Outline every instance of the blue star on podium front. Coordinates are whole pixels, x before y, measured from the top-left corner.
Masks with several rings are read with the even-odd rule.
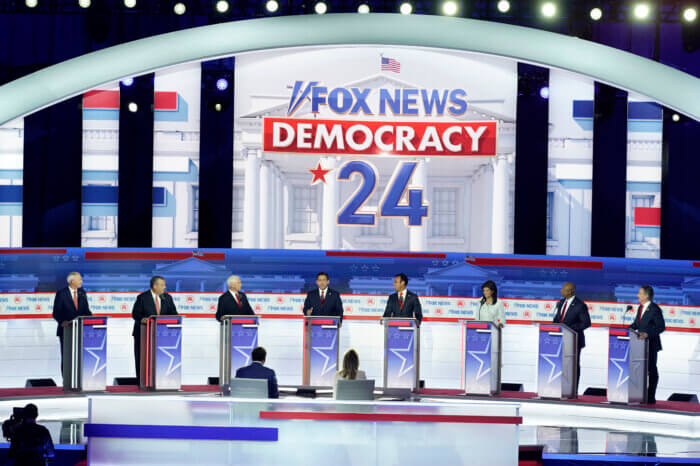
[[[620,365],[620,363],[625,363],[628,361],[629,353],[629,345],[626,349],[625,354],[622,358],[610,358],[610,362],[617,368],[619,372],[618,375],[618,379],[616,383],[616,388],[619,388],[623,384],[629,379],[629,374],[623,378],[625,371],[625,367]]]
[[[256,347],[257,343],[257,334],[255,334],[250,345],[246,346],[233,346],[233,349],[237,351],[244,356],[245,360],[245,365],[249,365],[251,357],[251,351]]]
[[[405,368],[407,360],[407,358],[398,353],[407,353],[412,350],[413,342],[413,333],[411,332],[410,338],[407,347],[402,349],[390,349],[391,354],[392,353],[401,360],[401,366],[399,370],[398,377],[401,377],[413,369],[414,365],[412,363],[409,367]]]
[[[104,351],[105,346],[106,342],[106,331],[99,347],[84,347],[85,351],[95,358],[95,361],[92,372],[92,376],[93,376],[102,371],[106,366],[106,359],[102,365],[100,365],[101,358],[99,354],[95,353],[98,351],[100,352]]]
[[[541,357],[551,365],[550,376],[549,374],[548,383],[549,383],[556,379],[556,378],[560,377],[562,372],[560,371],[555,374],[554,372],[556,369],[556,362],[550,358],[560,358],[561,351],[562,347],[562,342],[560,342],[558,348],[557,352],[554,354],[540,354]]]
[[[324,375],[332,369],[336,367],[336,363],[329,364],[331,357],[323,351],[335,351],[336,347],[335,349],[337,334],[336,332],[329,346],[321,347],[312,347],[312,350],[316,352],[321,355],[324,359],[324,363],[323,367],[321,371],[321,375]]]
[[[172,354],[167,350],[179,350],[181,341],[181,333],[177,339],[175,345],[171,346],[162,346],[157,349],[162,352],[169,358],[169,363],[168,368],[166,371],[166,376],[170,375],[181,366],[181,361],[176,364],[174,364],[177,355]]]
[[[468,354],[478,361],[479,361],[479,367],[477,371],[477,375],[475,380],[479,380],[482,376],[487,374],[491,369],[490,367],[482,372],[484,364],[484,360],[478,356],[481,355],[488,355],[491,341],[492,340],[488,339],[486,347],[481,351],[469,351],[468,349]]]

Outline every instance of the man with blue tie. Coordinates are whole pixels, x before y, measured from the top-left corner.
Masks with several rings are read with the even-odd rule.
[[[399,273],[394,278],[393,286],[396,292],[389,296],[383,317],[415,318],[419,326],[422,321],[422,308],[418,296],[414,293],[406,289],[408,278],[404,273]]]
[[[629,328],[638,331],[639,338],[649,340],[648,351],[648,382],[647,403],[652,404],[656,403],[655,396],[659,378],[658,367],[657,369],[658,352],[662,350],[660,338],[660,334],[665,331],[665,322],[662,311],[658,305],[653,302],[654,292],[653,288],[649,285],[645,285],[640,288],[638,294],[639,304],[635,320]]]
[[[264,366],[266,359],[266,350],[262,347],[256,347],[252,352],[251,356],[252,362],[250,365],[240,368],[236,371],[235,378],[260,379],[265,379],[268,383],[268,398],[279,398],[278,384],[274,370]]]
[[[325,272],[319,272],[316,277],[317,288],[308,292],[303,307],[305,316],[330,316],[339,317],[342,322],[343,312],[343,306],[341,296],[336,290],[329,288],[329,275]]]
[[[70,272],[67,277],[68,286],[58,291],[55,296],[52,316],[58,322],[57,335],[59,339],[61,360],[61,373],[63,370],[63,342],[64,328],[69,326],[72,320],[79,316],[88,316],[92,315],[85,291],[82,288],[82,278],[79,272]]]
[[[578,386],[581,374],[580,365],[581,350],[585,347],[585,337],[584,330],[591,326],[590,316],[587,305],[581,299],[576,296],[576,289],[575,284],[567,281],[562,287],[560,291],[562,298],[557,304],[555,310],[555,315],[553,319],[553,323],[563,323],[577,333],[577,369],[576,394],[578,394]]]

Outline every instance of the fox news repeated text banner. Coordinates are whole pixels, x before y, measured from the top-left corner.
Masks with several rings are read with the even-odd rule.
[[[0,319],[23,318],[52,318],[52,309],[55,293],[38,292],[34,293],[0,293]],[[475,320],[480,298],[468,297],[450,297],[422,296],[420,298],[425,321],[456,321],[460,319]],[[305,294],[250,293],[247,296],[255,312],[265,318],[301,318]],[[551,322],[556,302],[548,300],[516,299],[502,299],[506,312],[506,319],[509,324],[527,324],[539,322]],[[87,294],[92,314],[116,317],[131,317],[131,311],[138,292],[93,292]],[[204,292],[171,292],[179,314],[189,317],[213,318],[220,293]],[[379,319],[383,314],[387,299],[385,295],[346,294],[342,296],[345,319],[368,320]],[[637,304],[633,303],[588,302],[592,326],[630,325],[634,318]],[[700,332],[700,306],[661,305],[668,331]],[[626,312],[627,305],[632,305],[633,309]]]

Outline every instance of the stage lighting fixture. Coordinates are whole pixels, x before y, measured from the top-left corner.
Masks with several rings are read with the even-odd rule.
[[[314,7],[314,10],[316,14],[324,14],[326,13],[328,8],[325,2],[317,2]]]
[[[633,13],[635,18],[641,20],[647,19],[650,13],[650,7],[645,3],[639,3],[634,6]]]
[[[676,113],[675,112],[672,116],[672,120],[675,122],[678,122],[680,119],[680,115]]]
[[[178,15],[183,15],[186,11],[186,5],[183,3],[179,2],[175,4],[173,8],[174,13]]]
[[[550,94],[550,91],[548,87],[547,86],[543,86],[540,90],[539,93],[541,98],[546,99],[548,99]]]
[[[684,21],[688,22],[692,22],[696,20],[697,16],[697,11],[696,9],[692,7],[688,7],[683,10],[682,16]]]
[[[126,78],[122,80],[121,79],[121,84],[127,87],[131,86],[132,85],[134,81],[133,78]]]
[[[408,2],[405,2],[400,5],[400,13],[405,15],[409,15],[413,12],[413,8],[412,4]]]
[[[216,86],[219,91],[225,91],[228,87],[229,83],[227,82],[229,81],[224,78],[219,78],[216,82]]]
[[[124,6],[127,8],[134,8],[136,5],[136,0],[124,0]]]
[[[370,6],[367,4],[363,4],[365,3],[358,5],[358,13],[365,14],[370,13]]]
[[[229,5],[228,1],[224,0],[218,0],[215,6],[217,12],[222,14],[227,12],[229,9]]]
[[[223,108],[221,103],[216,103],[214,106],[215,111],[220,112],[221,112]]]
[[[37,6],[38,4],[38,0],[25,0],[25,5],[29,8],[33,8]]]
[[[555,3],[551,2],[546,2],[542,4],[541,8],[541,12],[543,16],[547,18],[551,18],[555,16],[557,8],[556,7]]]
[[[442,10],[443,14],[449,16],[453,16],[457,13],[458,9],[458,5],[455,1],[451,0],[447,0],[449,1],[444,2],[442,6]]]
[[[78,3],[80,7],[85,8],[89,8],[91,5],[91,0],[79,0]]]
[[[127,107],[129,111],[133,113],[137,112],[138,108],[138,105],[134,102],[130,102]]]
[[[268,12],[272,13],[276,12],[279,8],[279,4],[277,0],[268,0],[265,5]]]
[[[601,20],[602,16],[602,11],[600,8],[596,7],[590,10],[590,18],[595,21]]]
[[[507,13],[510,9],[510,2],[507,0],[500,0],[497,4],[497,8],[499,12],[503,13]]]

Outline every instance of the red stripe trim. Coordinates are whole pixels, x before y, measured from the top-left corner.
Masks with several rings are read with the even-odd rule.
[[[609,335],[620,336],[627,336],[628,334],[628,332],[624,330],[610,329],[609,331]]]
[[[561,327],[555,326],[546,326],[542,325],[539,327],[540,331],[551,332],[557,332],[562,330]]]
[[[336,324],[336,322],[332,320],[315,320],[313,319],[309,322],[311,322],[311,325],[332,325]]]
[[[19,255],[22,254],[67,254],[67,248],[4,248],[0,250],[0,254],[14,255],[15,254]]]
[[[178,111],[177,103],[178,105],[178,99],[177,92],[171,91],[155,91],[154,94],[154,109],[158,111]]]
[[[364,413],[337,413],[303,412],[260,411],[260,419],[300,420],[356,421],[385,422],[411,422],[444,423],[466,423],[489,424],[522,424],[522,417],[518,416],[477,416],[455,415],[428,415],[406,414]]]
[[[254,324],[257,322],[256,319],[254,319],[250,318],[252,319],[230,319],[232,324]]]
[[[487,324],[472,323],[467,323],[467,328],[487,329],[489,328],[489,325]]]
[[[161,325],[164,324],[177,324],[181,323],[180,319],[172,318],[159,318],[157,319],[156,320],[157,324]]]
[[[86,92],[83,96],[83,109],[96,109],[119,110],[120,95],[118,90],[94,90]]]
[[[551,268],[563,268],[582,269],[603,270],[603,261],[566,260],[546,259],[530,259],[480,257],[472,258],[468,257],[465,262],[475,265],[490,266],[534,267]]]
[[[635,207],[634,212],[634,222],[635,226],[660,226],[661,215],[661,211],[660,207]]]
[[[385,258],[410,258],[433,259],[445,259],[447,254],[441,253],[413,253],[391,252],[367,252],[345,251],[326,251],[325,254],[328,257],[362,257]]]
[[[390,321],[386,324],[389,326],[404,327],[410,327],[411,325],[411,323],[406,321]]]
[[[149,252],[127,251],[85,251],[85,260],[171,260],[176,261],[194,257],[203,260],[225,260],[225,253],[203,253],[197,256],[190,252]]]
[[[83,322],[84,325],[104,325],[106,322],[106,320],[104,319],[84,319]]]

